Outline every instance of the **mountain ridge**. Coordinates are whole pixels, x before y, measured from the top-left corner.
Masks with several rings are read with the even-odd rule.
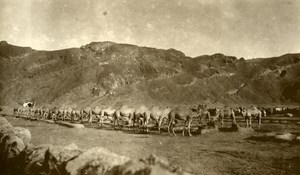
[[[14,46],[2,41],[0,45],[0,105],[17,105],[26,101],[35,100],[41,105],[76,106],[101,105],[118,105],[122,103],[137,105],[143,103],[149,105],[159,104],[163,105],[192,104],[206,103],[211,104],[267,104],[300,103],[300,79],[300,54],[285,54],[279,57],[261,58],[250,60],[228,56],[219,53],[211,55],[204,55],[192,58],[187,56],[182,52],[174,49],[159,49],[147,47],[141,47],[129,44],[120,44],[112,42],[94,42],[84,45],[79,48],[74,48],[51,51],[40,51],[25,47]]]

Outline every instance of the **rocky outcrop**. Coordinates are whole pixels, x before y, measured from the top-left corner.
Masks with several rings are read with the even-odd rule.
[[[30,144],[31,139],[31,135],[28,129],[20,127],[14,127],[4,118],[0,116],[0,175],[20,174],[31,175],[39,175],[43,174],[54,175],[120,175],[118,174],[129,175],[175,175],[188,174],[179,169],[172,166],[165,160],[156,156],[152,155],[150,157],[138,160],[132,160],[127,157],[113,153],[106,149],[101,147],[97,147],[86,150],[82,150],[73,144],[64,147],[60,146],[46,145],[37,145],[37,146]]]

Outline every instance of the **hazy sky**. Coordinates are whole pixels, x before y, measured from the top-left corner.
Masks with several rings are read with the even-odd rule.
[[[35,49],[51,50],[76,47],[95,41],[109,41],[168,49],[173,48],[183,51],[187,55],[192,57],[205,54],[222,53],[246,58],[276,56],[288,53],[300,52],[300,0],[294,0],[169,0],[52,0],[0,0],[0,40],[5,40],[12,44],[31,47]]]

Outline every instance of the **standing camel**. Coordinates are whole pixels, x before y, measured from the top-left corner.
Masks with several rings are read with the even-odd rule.
[[[168,116],[169,121],[168,126],[168,131],[170,134],[170,128],[172,128],[172,133],[175,137],[176,135],[174,131],[174,124],[175,120],[183,120],[184,122],[184,126],[182,134],[183,136],[185,135],[186,125],[188,126],[188,135],[191,136],[192,136],[191,132],[190,131],[191,123],[193,119],[193,118],[197,116],[197,113],[193,112],[191,109],[184,107],[174,107],[170,112]]]
[[[258,121],[258,129],[262,128],[261,127],[262,112],[257,107],[253,106],[252,106],[251,107],[247,109],[243,109],[242,114],[243,118],[244,116],[246,120],[246,126],[248,127],[252,127],[252,117],[255,117]]]

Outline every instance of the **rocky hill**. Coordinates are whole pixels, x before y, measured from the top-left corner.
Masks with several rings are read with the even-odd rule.
[[[91,105],[120,105],[124,103],[134,105],[144,104],[149,105],[158,104],[162,105],[183,104],[197,104],[201,103],[212,104],[284,104],[300,102],[300,54],[288,54],[278,57],[247,60],[221,54],[205,55],[193,58],[185,56],[182,52],[172,49],[165,50],[110,42],[95,42],[76,48],[52,51],[40,51],[25,47],[12,46],[3,40],[0,44],[0,105],[7,105],[16,106],[30,100],[36,100],[38,105],[86,106]]]

